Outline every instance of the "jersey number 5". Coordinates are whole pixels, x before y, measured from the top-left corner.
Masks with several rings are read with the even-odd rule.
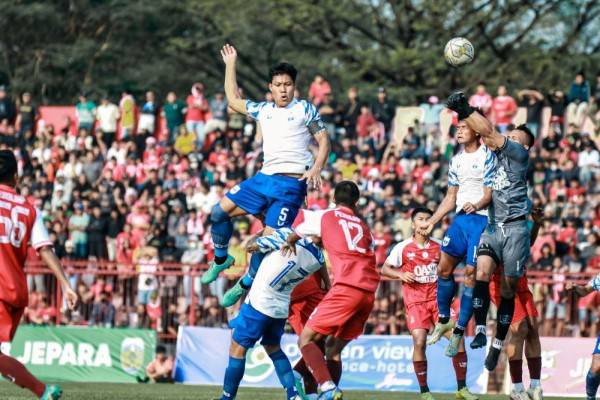
[[[0,215],[0,224],[4,226],[4,232],[0,233],[0,244],[11,244],[15,247],[20,247],[25,236],[26,235],[27,227],[24,221],[20,220],[21,216],[29,217],[29,210],[25,207],[16,206],[11,209],[11,217]]]
[[[358,242],[363,238],[363,230],[361,225],[357,223],[348,221],[342,219],[338,221],[343,230],[344,234],[348,247],[349,251],[356,251],[363,254],[367,252],[366,249],[362,248],[358,246]],[[354,237],[352,234],[352,230],[356,231]]]

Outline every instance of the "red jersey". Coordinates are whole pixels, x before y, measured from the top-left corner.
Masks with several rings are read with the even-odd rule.
[[[28,291],[25,273],[23,269],[27,258],[29,243],[37,250],[42,247],[52,245],[41,217],[33,206],[23,197],[17,194],[13,188],[5,185],[0,185],[0,276],[2,277],[0,285],[0,300],[18,308],[28,306]]]
[[[324,292],[321,286],[321,274],[318,272],[316,272],[299,284],[294,288],[291,294],[291,301],[293,302],[313,295],[316,293],[322,293]]]
[[[441,248],[440,244],[432,240],[423,245],[418,244],[412,237],[397,244],[392,250],[386,261],[386,263],[395,268],[400,268],[402,272],[412,272],[415,276],[415,283],[403,283],[403,297],[406,308],[414,304],[432,301],[436,301],[437,281],[437,269],[441,254]]]
[[[380,279],[380,275],[376,265],[373,237],[369,228],[351,209],[344,207],[319,211],[313,211],[301,210],[294,223],[293,227],[298,234],[304,236],[318,236],[322,238],[324,248],[327,252],[332,266],[334,285],[343,284],[371,292],[376,292]]]

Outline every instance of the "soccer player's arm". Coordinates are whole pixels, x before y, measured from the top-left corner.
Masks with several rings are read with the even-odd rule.
[[[404,247],[400,244],[397,244],[392,250],[384,263],[381,271],[381,275],[390,279],[395,280],[399,280],[405,282],[407,278],[406,274],[401,271],[403,264],[403,259],[402,255]]]
[[[488,207],[492,200],[492,193],[493,181],[496,165],[496,157],[493,152],[488,150],[486,153],[486,157],[484,165],[483,188],[483,195],[481,199],[474,204],[476,211],[484,209]]]
[[[449,96],[446,105],[450,110],[457,112],[459,120],[464,120],[470,128],[481,136],[486,146],[493,150],[500,148],[504,145],[506,138],[497,132],[493,124],[486,117],[481,114],[474,108],[470,106],[468,101],[463,92],[458,92]]]
[[[293,252],[295,255],[295,246],[297,241],[306,236],[312,236],[321,237],[321,230],[322,216],[328,210],[318,211],[310,211],[301,209],[292,227],[293,232],[288,235],[285,245],[281,248],[283,253]]]
[[[575,291],[576,294],[580,296],[585,296],[595,291],[600,291],[600,273],[590,280],[585,286],[581,285],[577,285],[572,282],[567,282],[566,286],[566,290],[571,291]]]
[[[52,247],[53,244],[45,227],[40,213],[36,211],[36,217],[31,234],[31,244],[34,249],[37,250],[41,259],[45,264],[54,274],[64,290],[68,306],[72,309],[76,306],[78,297],[71,287],[69,282],[62,268],[61,264]]]
[[[434,226],[442,220],[447,214],[455,209],[456,205],[458,189],[459,189],[458,172],[453,158],[452,160],[451,158],[448,175],[448,188],[444,198],[433,215],[429,218],[428,233],[430,233]]]
[[[318,152],[314,166],[320,170],[325,167],[329,157],[330,147],[331,147],[328,132],[315,106],[312,103],[304,102],[305,110],[306,125],[310,134],[314,137],[318,145]]]
[[[225,93],[227,98],[228,106],[238,113],[248,114],[246,100],[242,99],[240,95],[237,83],[236,70],[237,53],[234,47],[226,44],[221,51],[222,56],[226,66],[225,71],[225,80],[224,85]]]
[[[543,210],[540,206],[532,210],[531,215],[533,221],[533,225],[531,229],[530,236],[530,243],[532,247],[537,239],[540,227],[542,226],[544,217]]]

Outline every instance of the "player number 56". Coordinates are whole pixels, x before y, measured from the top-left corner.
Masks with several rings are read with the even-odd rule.
[[[0,235],[0,244],[11,244],[16,247],[20,247],[25,236],[27,228],[25,223],[18,218],[21,216],[29,216],[29,210],[23,207],[15,206],[11,211],[11,218],[4,216],[0,216],[0,222],[4,227],[4,231]]]

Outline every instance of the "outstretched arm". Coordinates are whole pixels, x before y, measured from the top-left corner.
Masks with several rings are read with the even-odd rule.
[[[226,66],[225,71],[225,80],[224,87],[229,107],[238,112],[243,114],[247,114],[246,101],[240,97],[236,77],[236,69],[237,53],[234,47],[228,44],[226,44],[221,51],[221,55]]]
[[[444,198],[435,212],[429,219],[427,222],[427,226],[421,234],[425,235],[429,235],[436,224],[440,221],[450,212],[455,209],[456,205],[457,195],[459,186],[449,185],[447,192]]]
[[[480,134],[483,139],[486,146],[493,150],[500,148],[504,145],[506,138],[497,132],[491,122],[485,117],[478,112],[474,108],[470,106],[467,99],[462,92],[457,92],[448,97],[447,106],[450,110],[457,112],[459,120],[463,120],[466,122],[470,129]]]
[[[71,310],[75,308],[78,300],[78,296],[71,287],[69,282],[63,270],[59,260],[50,246],[45,246],[39,249],[39,254],[42,260],[53,273],[62,286],[67,302],[67,304]]]
[[[322,183],[321,178],[321,171],[326,165],[329,157],[330,147],[330,143],[328,134],[326,130],[322,130],[313,135],[318,145],[318,152],[313,167],[309,170],[305,172],[301,179],[306,179],[308,186],[316,189],[320,189]]]

